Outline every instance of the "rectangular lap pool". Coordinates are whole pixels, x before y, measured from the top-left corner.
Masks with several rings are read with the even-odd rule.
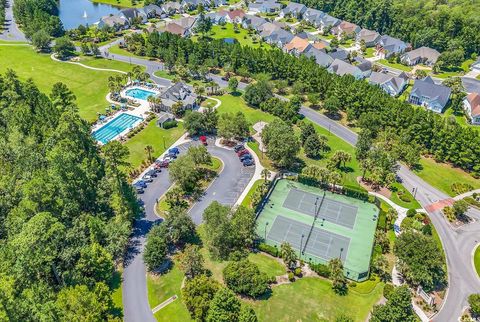
[[[104,144],[108,143],[110,141],[124,131],[132,127],[140,122],[142,118],[132,115],[125,113],[123,113],[113,119],[92,134],[95,139],[100,142]]]
[[[156,95],[156,93],[154,92],[138,88],[133,88],[126,90],[125,95],[132,98],[137,99],[146,100],[149,98],[148,97]]]

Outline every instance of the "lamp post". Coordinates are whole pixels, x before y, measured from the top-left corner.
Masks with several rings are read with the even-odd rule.
[[[416,194],[418,189],[419,188],[415,187],[412,189],[412,191],[414,194],[414,200],[416,198]]]
[[[264,232],[264,241],[266,241],[266,233],[267,227],[269,224],[269,222],[266,222]]]
[[[300,252],[300,259],[301,261],[301,257],[303,252],[303,242],[304,234],[302,233],[301,237]]]

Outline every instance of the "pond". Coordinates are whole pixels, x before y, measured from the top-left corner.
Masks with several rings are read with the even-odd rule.
[[[103,16],[105,16],[119,12],[121,8],[106,4],[96,3],[92,2],[89,0],[59,0],[59,16],[64,26],[65,30],[76,28],[81,24],[86,25],[90,25],[98,21]]]

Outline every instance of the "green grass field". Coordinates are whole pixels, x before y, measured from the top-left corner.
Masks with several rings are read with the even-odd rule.
[[[88,121],[92,121],[96,119],[98,111],[103,111],[108,104],[105,98],[108,92],[108,77],[117,73],[112,72],[98,71],[92,70],[76,65],[66,63],[56,62],[51,59],[49,55],[41,54],[36,53],[30,46],[0,46],[0,73],[4,73],[8,68],[13,69],[22,80],[32,78],[40,89],[42,91],[49,94],[54,83],[60,82],[64,83],[76,94],[80,115]],[[127,70],[127,65],[119,62],[112,62],[108,60],[100,62],[95,62],[91,61],[87,64],[102,64],[104,68],[109,68]]]
[[[92,67],[97,68],[112,69],[127,72],[131,71],[132,69],[135,65],[109,59],[100,58],[86,57],[82,57],[80,61],[80,63]],[[143,66],[140,67],[144,70],[146,68]]]
[[[119,47],[119,45],[114,45],[108,49],[108,51],[110,54],[110,56],[119,55],[130,57],[146,58],[146,57],[135,55],[135,54],[130,52],[125,49]]]
[[[233,24],[227,23],[225,26],[215,25],[212,28],[210,32],[207,36],[213,39],[217,39],[232,38],[236,39],[242,46],[249,46],[255,48],[261,47],[265,49],[269,49],[273,48],[268,44],[259,42],[253,40],[253,38],[249,35],[247,30],[240,27],[238,28],[238,32],[235,32]],[[196,35],[192,37],[192,41],[198,41],[199,37]]]
[[[250,207],[252,200],[252,198],[253,194],[259,185],[265,180],[261,179],[258,179],[260,180],[255,181],[253,185],[245,197],[246,198],[242,201],[242,205],[246,207]]]
[[[450,77],[460,76],[468,72],[470,67],[470,65],[475,61],[472,59],[468,59],[463,62],[460,67],[452,68],[454,69],[441,70],[441,72],[437,74],[431,74],[435,77],[438,78],[442,78],[442,79]]]
[[[474,253],[474,259],[473,257],[475,269],[480,278],[480,247],[478,246],[477,246]]]
[[[378,62],[383,65],[400,70],[408,72],[409,72],[413,69],[409,66],[406,66],[402,64],[396,63],[391,63],[387,61],[389,60],[384,59],[380,59]]]
[[[451,196],[456,196],[451,187],[452,184],[458,182],[470,184],[475,189],[480,188],[480,180],[474,178],[469,174],[459,168],[455,168],[447,164],[439,163],[430,158],[421,158],[420,163],[421,169],[414,170],[415,173],[429,184]]]
[[[443,114],[444,117],[447,118],[451,116],[452,117],[454,117],[457,123],[465,127],[471,127],[475,128],[475,126],[470,124],[467,120],[466,116],[462,114],[463,115],[456,115],[451,107],[450,107],[446,109],[446,110]]]
[[[180,121],[177,127],[166,130],[161,128],[156,125],[156,119],[152,119],[147,127],[126,142],[125,145],[130,151],[130,155],[127,161],[131,164],[132,168],[138,167],[143,161],[147,159],[147,155],[145,151],[145,146],[150,144],[153,148],[153,155],[155,158],[159,156],[170,146],[184,134],[183,125]]]
[[[391,197],[390,195],[390,200],[402,207],[409,209],[417,209],[421,208],[421,206],[418,202],[418,201],[414,199],[411,193],[407,190],[399,183],[396,183],[392,185],[396,190],[397,191],[393,191]],[[403,193],[407,198],[411,200],[412,201],[405,201],[400,198],[400,194],[398,193]]]
[[[120,7],[143,7],[143,1],[141,0],[92,0],[92,2],[107,4]]]

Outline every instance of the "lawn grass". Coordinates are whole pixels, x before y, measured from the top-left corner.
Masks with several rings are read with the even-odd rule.
[[[371,58],[375,56],[375,48],[371,47],[366,49],[366,52],[364,57],[367,58]]]
[[[108,92],[108,77],[118,73],[92,70],[77,65],[53,61],[49,55],[36,53],[30,46],[0,46],[0,73],[4,73],[8,69],[13,69],[17,74],[21,80],[32,78],[42,92],[50,93],[53,85],[58,82],[64,83],[73,91],[77,98],[77,102],[80,116],[84,118],[88,121],[94,121],[97,117],[97,112],[104,111],[108,104],[105,98]],[[116,62],[111,65],[109,59],[101,63],[108,68],[113,68],[120,67],[121,63]]]
[[[122,286],[122,277],[123,269],[121,268],[114,272],[113,276],[109,284],[110,288],[112,291],[111,297],[114,305],[113,314],[118,317],[122,317],[123,315],[123,309]]]
[[[123,62],[118,61],[109,59],[99,58],[87,57],[83,56],[80,61],[80,63],[91,67],[98,68],[110,69],[119,70],[124,72],[128,72],[132,70],[135,65],[134,64],[130,64]],[[141,66],[142,69],[145,70],[145,66]]]
[[[365,321],[373,305],[381,298],[383,289],[383,283],[377,283],[374,289],[368,294],[362,294],[352,290],[345,296],[338,295],[333,292],[330,281],[313,277],[305,277],[293,283],[280,285],[273,288],[272,293],[268,300],[248,301],[254,308],[260,321],[334,321],[336,317],[343,315],[347,315],[355,321]]]
[[[238,28],[238,32],[235,32],[233,25],[234,24],[228,23],[224,25],[226,26],[214,25],[210,32],[207,36],[213,39],[217,39],[232,38],[236,39],[240,45],[245,46],[249,46],[255,48],[259,48],[261,47],[265,49],[270,49],[272,48],[269,44],[261,42],[256,42],[252,39],[251,35],[249,35],[247,30],[240,27]],[[196,35],[191,38],[194,42],[199,40],[199,36]]]
[[[250,208],[251,206],[252,201],[252,197],[255,191],[261,184],[261,183],[265,181],[263,179],[260,179],[256,180],[247,194],[241,204],[246,207]]]
[[[276,171],[271,161],[266,155],[266,154],[259,150],[259,143],[256,141],[251,141],[253,142],[248,142],[247,144],[257,155],[259,159],[262,166],[267,169],[271,171]]]
[[[456,122],[460,125],[466,127],[475,127],[475,126],[470,124],[467,120],[466,116],[463,114],[455,114],[454,110],[450,107],[449,106],[443,114],[444,117],[446,118],[450,117],[450,116],[455,118]]]
[[[418,201],[414,199],[411,193],[407,190],[399,183],[395,183],[391,186],[396,189],[396,191],[392,191],[392,193],[390,197],[390,200],[402,207],[409,209],[417,209],[421,208],[421,206],[418,202]],[[412,201],[408,202],[407,202],[400,199],[399,193],[403,192],[404,195]]]
[[[175,74],[171,74],[166,70],[159,70],[154,72],[154,75],[158,77],[167,79],[172,80],[175,78]]]
[[[149,124],[140,132],[126,142],[125,145],[129,150],[130,154],[127,160],[131,165],[132,168],[137,168],[143,161],[147,159],[147,155],[145,151],[145,146],[150,144],[153,148],[153,157],[157,158],[159,156],[170,146],[182,136],[184,132],[183,125],[180,121],[177,127],[165,130],[156,125],[156,118],[149,122]]]
[[[409,72],[413,69],[409,66],[406,66],[402,64],[398,63],[391,63],[387,60],[385,59],[381,59],[377,62],[379,63],[386,66],[400,70],[408,72]]]
[[[470,65],[475,62],[474,61],[473,59],[466,59],[461,65],[461,66],[449,69],[443,69],[437,74],[432,73],[433,76],[437,78],[441,78],[443,79],[451,77],[460,76],[468,72],[470,68]]]
[[[279,276],[283,275],[287,273],[285,265],[281,263],[276,259],[262,253],[251,253],[248,257],[249,260],[258,266],[260,271],[270,276]]]
[[[146,57],[135,55],[134,53],[130,52],[127,50],[119,47],[119,45],[114,45],[108,49],[110,56],[119,55],[130,57],[145,58],[147,58]]]
[[[134,5],[133,3],[132,5],[132,0],[91,0],[92,2],[97,3],[109,4],[115,6],[127,8],[132,7],[137,7],[135,8],[141,7],[145,6],[144,5],[142,0],[136,0]]]
[[[455,168],[450,165],[436,162],[431,158],[421,158],[420,163],[420,169],[415,169],[414,172],[425,181],[434,187],[444,192],[450,196],[455,196],[456,194],[452,191],[451,186],[454,183],[459,182],[469,184],[475,189],[480,188],[480,180],[474,178],[466,172],[458,168]]]
[[[474,266],[477,274],[480,278],[480,248],[478,245],[475,249],[474,256],[473,261],[474,259]]]

